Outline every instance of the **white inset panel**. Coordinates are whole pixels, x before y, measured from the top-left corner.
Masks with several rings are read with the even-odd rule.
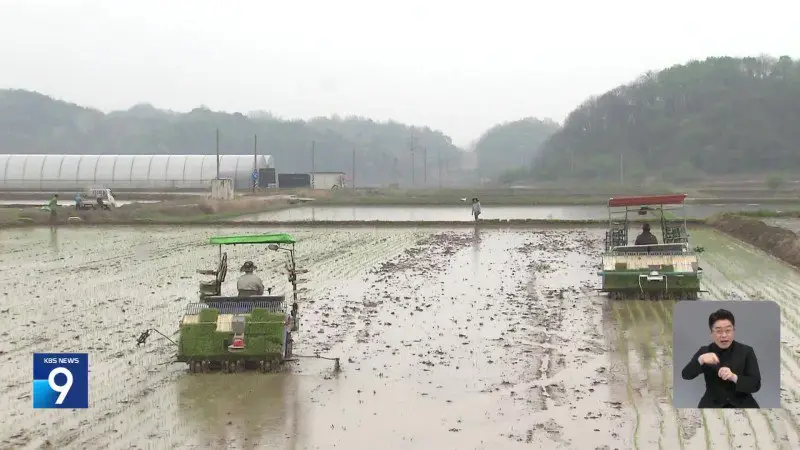
[[[100,155],[96,167],[94,178],[94,183],[103,186],[111,184],[113,180],[114,176],[115,164],[117,160],[117,155]]]
[[[90,184],[94,184],[95,172],[100,156],[101,155],[82,155],[82,159],[81,157],[78,168],[78,180],[82,182]]]
[[[83,157],[82,155],[62,155],[62,161],[59,167],[59,173],[58,177],[59,181],[70,182],[74,182],[78,180],[78,165]]]
[[[133,162],[132,169],[130,177],[130,181],[143,182],[149,181],[149,176],[150,166],[152,155],[136,155]]]
[[[15,181],[22,182],[24,179],[24,168],[25,160],[30,155],[11,154],[6,164],[5,177],[7,181]]]
[[[115,155],[116,162],[114,166],[114,170],[113,174],[112,181],[117,182],[129,182],[131,178],[131,171],[133,164],[135,156],[131,155]]]
[[[52,185],[52,183],[60,181],[60,176],[59,174],[65,155],[47,155],[42,167],[42,171],[41,175],[44,187]],[[55,186],[58,186],[57,182]]]
[[[203,163],[206,157],[201,155],[187,155],[186,158],[184,167],[182,171],[182,180],[189,182],[199,182],[203,181],[202,175]]]
[[[8,164],[9,161],[12,155],[6,154],[4,155],[0,155],[0,182],[5,182],[6,178],[6,171]]]
[[[168,161],[172,158],[171,155],[153,155],[148,177],[148,179],[151,183],[159,183],[159,185],[164,184],[163,182],[167,180],[167,167]]]

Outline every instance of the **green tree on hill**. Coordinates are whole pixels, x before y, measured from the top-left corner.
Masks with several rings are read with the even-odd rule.
[[[534,160],[533,173],[539,179],[571,177],[576,178],[619,179],[621,164],[626,174],[653,175],[669,179],[692,174],[696,176],[800,168],[800,126],[800,64],[785,56],[778,59],[764,56],[743,58],[719,57],[672,67],[657,73],[649,72],[630,84],[615,88],[598,97],[590,98],[570,114],[561,130],[550,137]]]

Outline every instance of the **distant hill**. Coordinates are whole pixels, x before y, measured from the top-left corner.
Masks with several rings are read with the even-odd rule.
[[[800,63],[784,55],[778,59],[769,57],[747,58],[717,57],[675,66],[657,73],[649,72],[630,84],[617,87],[596,98],[590,98],[571,113],[562,128],[547,140],[533,162],[533,177],[540,179],[619,179],[622,164],[626,180],[636,180],[648,175],[672,179],[686,179],[745,172],[800,170]]]
[[[496,179],[509,171],[515,172],[528,167],[544,142],[554,133],[560,129],[560,125],[549,119],[524,118],[520,120],[497,125],[485,132],[475,144],[475,151],[477,155],[479,176]]]
[[[125,111],[116,111],[108,114],[26,90],[0,90],[0,153],[107,154],[215,154],[215,128],[220,128],[220,153],[249,153],[253,151],[254,135],[258,135],[258,152],[274,156],[278,172],[307,172],[311,170],[311,145],[315,141],[315,165],[317,171],[341,171],[351,175],[354,149],[356,149],[356,180],[359,185],[386,185],[396,182],[408,186],[411,182],[411,155],[409,151],[409,138],[414,134],[418,148],[427,148],[429,185],[437,178],[436,162],[439,154],[451,171],[459,166],[462,150],[452,144],[451,139],[441,132],[425,127],[412,128],[396,122],[380,122],[358,117],[341,118],[337,117],[287,121],[266,112],[255,112],[250,114],[214,112],[202,106],[184,114],[161,110],[149,104],[139,104]],[[422,150],[416,152],[416,179],[419,186],[423,179]],[[447,180],[455,181],[461,178],[451,173]]]

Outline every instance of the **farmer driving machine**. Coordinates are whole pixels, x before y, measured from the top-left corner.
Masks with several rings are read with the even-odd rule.
[[[690,248],[685,205],[686,194],[664,195],[610,198],[608,202],[609,226],[605,238],[605,250],[602,256],[602,266],[598,274],[602,277],[602,287],[598,291],[607,293],[614,299],[632,298],[679,299],[696,300],[701,291],[700,282],[702,270],[699,266],[698,255],[704,250],[700,247]],[[647,218],[655,218],[660,226],[662,243],[639,245],[629,245],[629,213],[644,217],[642,222],[648,223]],[[678,217],[669,210],[682,210],[682,217]]]
[[[177,361],[187,363],[191,373],[222,371],[227,372],[240,372],[255,369],[265,372],[275,371],[285,362],[303,355],[293,355],[293,332],[299,331],[299,316],[298,295],[306,289],[298,289],[298,284],[307,281],[296,276],[308,271],[296,268],[295,251],[295,237],[285,233],[225,236],[214,236],[209,239],[209,244],[219,246],[219,260],[216,270],[196,270],[203,275],[214,276],[212,280],[200,282],[199,301],[188,304],[179,324],[179,337],[177,343]],[[288,306],[285,295],[271,295],[273,287],[267,288],[266,295],[224,295],[221,290],[228,271],[228,256],[222,246],[265,245],[268,250],[286,252],[285,270],[292,287],[291,302]],[[161,332],[152,329],[143,332],[137,343],[143,345],[151,331]],[[315,354],[316,358],[329,359],[335,361],[335,370],[339,370],[339,358],[326,358]]]

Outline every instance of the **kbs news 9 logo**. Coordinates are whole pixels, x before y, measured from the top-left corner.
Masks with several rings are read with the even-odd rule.
[[[88,408],[88,353],[33,353],[33,405],[34,409],[45,408],[64,408],[69,409]]]

